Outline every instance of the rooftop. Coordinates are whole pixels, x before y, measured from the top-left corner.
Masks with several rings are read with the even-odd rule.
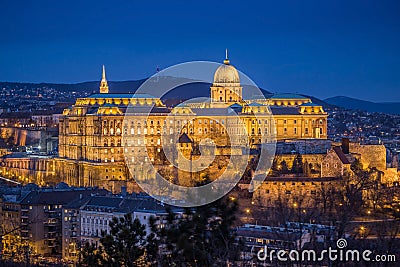
[[[128,99],[135,98],[155,98],[157,97],[147,94],[138,94],[120,93],[106,94],[102,93],[98,93],[88,96],[87,98],[125,98],[130,98]]]
[[[305,99],[303,100],[310,99],[301,95],[289,93],[282,93],[280,94],[275,94],[269,97],[271,99]]]

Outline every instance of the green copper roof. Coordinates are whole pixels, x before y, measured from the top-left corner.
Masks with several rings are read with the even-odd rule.
[[[126,93],[116,94],[96,93],[98,94],[94,94],[87,97],[90,98],[130,98],[128,99],[135,98],[157,98],[153,96],[148,94],[130,94]]]
[[[309,107],[322,106],[314,103],[305,103],[299,106],[311,106]]]
[[[275,94],[269,97],[271,99],[307,99],[309,98],[300,95],[288,93],[284,93],[280,94]]]

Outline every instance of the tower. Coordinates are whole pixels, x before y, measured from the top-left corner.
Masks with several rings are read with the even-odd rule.
[[[226,48],[226,56],[223,65],[219,66],[214,75],[214,81],[211,87],[211,102],[221,102],[231,104],[239,102],[242,100],[242,88],[240,82],[239,74],[235,67],[231,65],[228,56],[228,51]]]
[[[177,158],[178,173],[178,177],[179,185],[186,186],[194,186],[193,182],[192,163],[193,142],[185,132],[179,138],[177,144],[177,149],[178,153]]]
[[[108,93],[109,91],[108,83],[107,83],[105,70],[105,66],[103,64],[102,69],[102,79],[100,85],[100,93]]]

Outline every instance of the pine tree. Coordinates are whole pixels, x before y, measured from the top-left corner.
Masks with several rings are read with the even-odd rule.
[[[302,158],[301,154],[297,154],[293,161],[293,165],[291,171],[296,174],[304,172],[303,171],[303,167]]]
[[[133,220],[131,212],[120,218],[113,218],[109,225],[111,229],[109,234],[103,232],[100,241],[103,248],[105,256],[104,259],[105,265],[110,266],[123,266],[130,267],[137,266],[136,262],[144,256],[146,239],[146,235],[145,226],[141,224],[137,218]]]

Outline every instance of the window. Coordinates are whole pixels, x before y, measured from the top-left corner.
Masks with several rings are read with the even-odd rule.
[[[284,124],[288,123],[287,122],[287,120],[284,120]]]
[[[284,130],[284,134],[287,134],[287,128],[285,126]]]
[[[305,134],[308,135],[308,128],[305,128]]]
[[[294,120],[294,124],[297,124],[297,120]]]
[[[297,134],[297,128],[294,128],[294,134]]]

